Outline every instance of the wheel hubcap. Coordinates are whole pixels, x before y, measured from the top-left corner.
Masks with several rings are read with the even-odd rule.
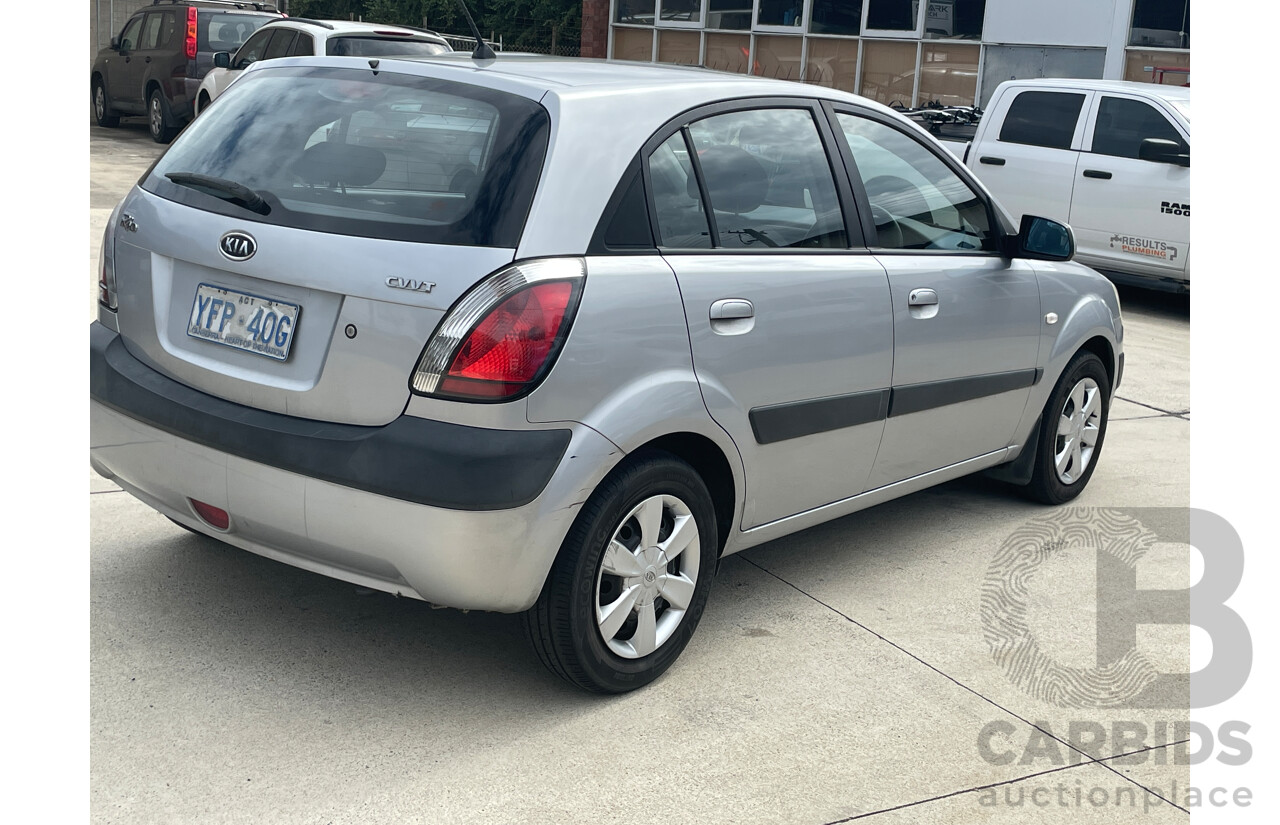
[[[613,653],[624,658],[635,659],[651,654],[672,637],[691,604],[699,573],[700,547],[696,522],[688,506],[677,497],[659,494],[640,502],[619,524],[606,548],[597,577],[595,593],[595,614],[600,635]]]
[[[1059,479],[1063,484],[1070,485],[1080,480],[1088,469],[1094,454],[1102,420],[1102,400],[1099,386],[1092,378],[1084,378],[1073,387],[1065,402],[1059,418],[1055,443],[1055,467]]]
[[[151,101],[150,114],[150,120],[152,132],[157,135],[161,134],[163,127],[163,114],[159,98],[154,96]]]
[[[95,112],[98,118],[102,119],[105,114],[105,96],[102,88],[99,84],[94,91],[94,100]]]

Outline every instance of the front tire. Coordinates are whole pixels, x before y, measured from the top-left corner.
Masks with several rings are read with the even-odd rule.
[[[585,690],[600,693],[622,693],[647,685],[667,670],[683,650],[697,626],[709,594],[718,546],[714,506],[704,482],[688,464],[663,451],[633,456],[612,472],[589,498],[566,537],[537,602],[525,615],[525,626],[532,646],[552,673]]]
[[[1025,489],[1029,497],[1046,504],[1061,504],[1076,498],[1089,482],[1100,457],[1107,428],[1110,384],[1104,365],[1096,354],[1082,351],[1074,357],[1060,378],[1044,409],[1031,481]]]
[[[101,127],[112,128],[119,126],[119,116],[112,113],[103,82],[99,77],[93,81],[91,88],[91,100],[96,124]]]
[[[166,144],[170,142],[177,131],[171,124],[167,105],[161,91],[157,88],[150,93],[147,106],[149,131],[152,138],[157,143]]]

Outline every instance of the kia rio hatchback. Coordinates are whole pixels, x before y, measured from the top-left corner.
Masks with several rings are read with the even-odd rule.
[[[257,64],[179,138],[114,211],[102,247],[99,320],[91,328],[91,466],[175,522],[245,550],[363,586],[455,608],[523,613],[533,647],[552,672],[589,691],[622,692],[648,683],[670,667],[697,628],[720,557],[961,475],[988,470],[1050,504],[1078,496],[1097,466],[1123,365],[1119,301],[1110,282],[1074,262],[1070,229],[1029,215],[1016,225],[948,151],[891,109],[835,90],[682,68],[537,58],[475,61],[464,55],[427,59],[289,58]]]

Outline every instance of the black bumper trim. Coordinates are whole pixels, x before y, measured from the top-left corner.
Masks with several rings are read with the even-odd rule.
[[[309,420],[246,407],[195,390],[156,372],[129,353],[119,335],[96,322],[91,325],[90,397],[125,415],[192,442],[287,471],[397,499],[454,510],[494,510],[518,507],[533,501],[544,490],[569,444],[571,433],[565,429],[516,431],[485,429],[403,415],[380,428]]]

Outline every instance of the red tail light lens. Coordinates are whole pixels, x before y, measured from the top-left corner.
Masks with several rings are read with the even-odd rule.
[[[445,316],[420,358],[410,385],[416,393],[473,401],[509,401],[531,392],[551,366],[567,334],[585,276],[585,262],[579,258],[552,258],[521,262],[498,271],[475,286]]]
[[[503,301],[489,313],[462,343],[439,386],[442,393],[498,398],[517,394],[538,376],[559,339],[559,334],[574,290],[571,283],[562,281],[537,284],[526,288]]]
[[[194,7],[188,7],[187,12],[186,36],[185,43],[185,54],[188,59],[194,59],[197,55],[197,9]]]

